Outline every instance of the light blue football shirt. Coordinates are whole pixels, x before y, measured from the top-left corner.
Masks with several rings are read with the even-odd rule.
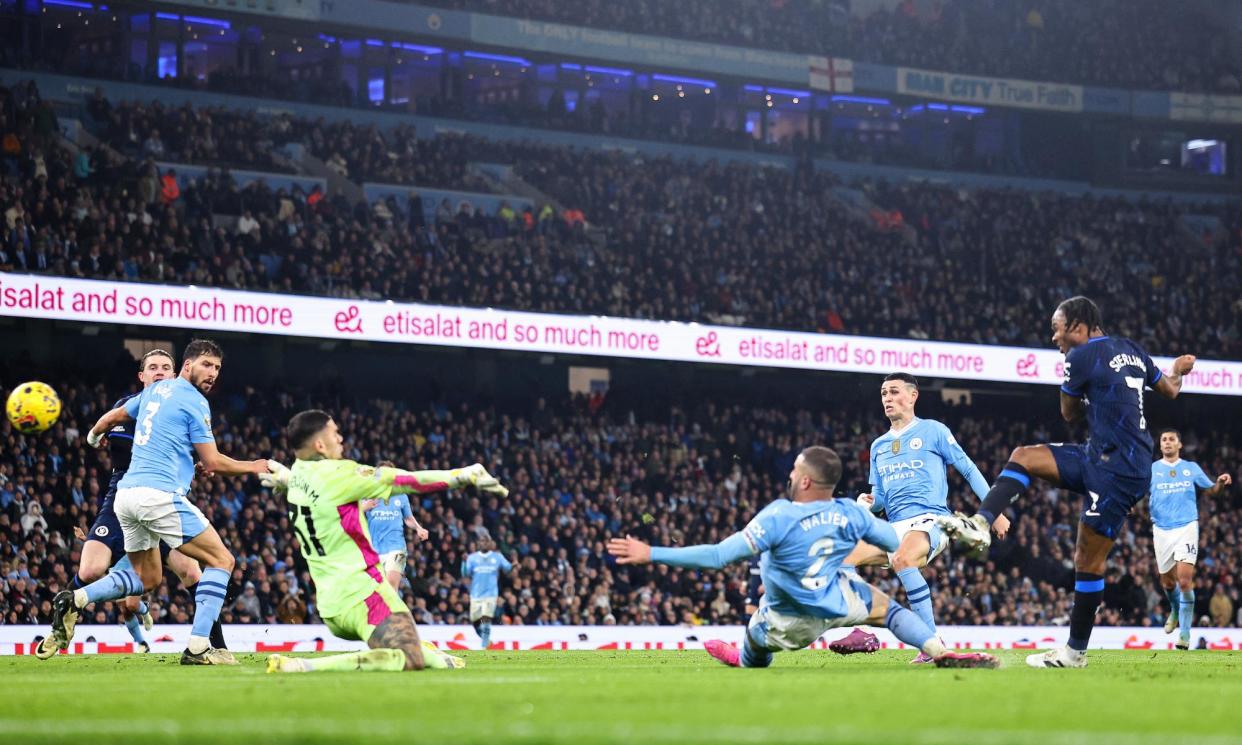
[[[470,596],[472,600],[489,599],[498,597],[498,575],[500,571],[509,572],[512,567],[511,563],[496,551],[474,552],[468,556],[462,567],[462,576],[471,578]]]
[[[897,522],[926,514],[948,514],[947,466],[952,465],[963,477],[981,501],[990,489],[987,481],[944,424],[938,421],[916,417],[900,431],[884,433],[872,443],[870,451],[870,481],[874,498],[873,511],[884,511],[889,522]]]
[[[148,487],[183,496],[188,493],[194,474],[193,445],[214,442],[209,404],[200,391],[184,378],[178,377],[153,383],[141,393],[125,402],[125,410],[135,421],[131,459],[128,471],[118,484],[118,488]]]
[[[1161,459],[1151,465],[1150,510],[1152,521],[1156,527],[1166,530],[1180,528],[1198,519],[1196,487],[1204,489],[1209,488],[1214,484],[1197,463],[1178,459],[1173,465]]]

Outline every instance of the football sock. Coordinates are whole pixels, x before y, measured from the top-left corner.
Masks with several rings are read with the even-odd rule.
[[[740,655],[740,663],[742,667],[757,668],[764,668],[770,666],[773,659],[773,653],[765,648],[759,647],[752,639],[749,633],[747,633],[744,640]]]
[[[134,614],[125,620],[125,625],[134,642],[139,643],[145,642],[140,615]]]
[[[83,582],[80,578],[78,574],[75,573],[70,583],[70,588],[76,590],[85,587],[87,583]]]
[[[1096,611],[1102,600],[1105,583],[1101,575],[1081,571],[1076,573],[1074,601],[1071,609],[1068,648],[1081,652],[1086,650],[1094,624]]]
[[[1172,588],[1166,589],[1165,592],[1167,598],[1170,604],[1170,617],[1175,618],[1179,618],[1180,590],[1175,586]]]
[[[921,620],[918,615],[894,602],[890,602],[885,618],[885,625],[899,640],[908,645],[925,652],[934,657],[944,653],[944,647],[936,640],[934,632]]]
[[[220,649],[228,649],[223,635],[222,626],[218,619],[212,624],[211,631],[209,637],[210,644],[213,648]]]
[[[936,629],[934,618],[933,602],[930,589],[919,569],[911,567],[898,572],[897,575],[906,593],[909,607],[931,630],[935,635]]]
[[[133,569],[125,569],[111,571],[100,579],[80,589],[74,590],[74,601],[77,608],[82,608],[91,603],[122,598],[133,595],[140,595],[144,590],[142,581]]]
[[[304,660],[307,670],[312,672],[333,671],[398,672],[405,669],[406,659],[405,653],[399,649],[381,648],[358,652]]]
[[[222,569],[209,567],[202,570],[202,577],[196,586],[195,599],[195,609],[189,647],[190,653],[199,654],[210,646],[209,636],[213,624],[217,621],[224,602],[229,577],[229,573]]]
[[[1007,463],[984,499],[978,514],[983,516],[989,525],[1013,503],[1030,485],[1030,475],[1024,467],[1011,461]]]
[[[1190,635],[1194,614],[1195,593],[1193,589],[1186,591],[1181,591],[1179,607],[1178,611],[1179,615],[1179,633],[1180,637],[1188,639]]]
[[[149,611],[149,605],[144,601],[140,601],[138,609],[138,616],[146,615]]]

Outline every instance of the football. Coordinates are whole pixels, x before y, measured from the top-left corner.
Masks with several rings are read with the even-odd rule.
[[[36,381],[21,383],[13,389],[6,402],[6,413],[12,425],[24,434],[35,434],[45,431],[57,421],[61,411],[61,402],[55,390],[47,384]]]

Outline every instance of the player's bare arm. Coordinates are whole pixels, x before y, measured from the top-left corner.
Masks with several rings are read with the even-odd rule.
[[[257,475],[269,473],[270,469],[268,460],[239,461],[219,452],[214,442],[195,443],[194,447],[204,471],[221,475],[243,475],[252,474]]]
[[[1214,484],[1203,492],[1203,496],[1208,497],[1215,497],[1222,493],[1226,488],[1232,484],[1232,476],[1227,473],[1220,473],[1216,479]]]
[[[1155,384],[1154,390],[1165,398],[1174,399],[1180,394],[1183,383],[1183,377],[1191,372],[1197,358],[1193,355],[1182,355],[1174,360],[1170,372],[1162,376]]]
[[[1086,400],[1081,397],[1074,396],[1061,392],[1060,397],[1060,408],[1063,419],[1068,423],[1074,423],[1084,418],[1086,414],[1087,406]]]

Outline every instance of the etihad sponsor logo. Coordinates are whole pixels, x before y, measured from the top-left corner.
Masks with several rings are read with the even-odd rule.
[[[903,461],[892,464],[879,465],[877,469],[881,475],[886,476],[910,471],[921,470],[925,467],[925,462],[920,459],[915,459],[908,461]]]

